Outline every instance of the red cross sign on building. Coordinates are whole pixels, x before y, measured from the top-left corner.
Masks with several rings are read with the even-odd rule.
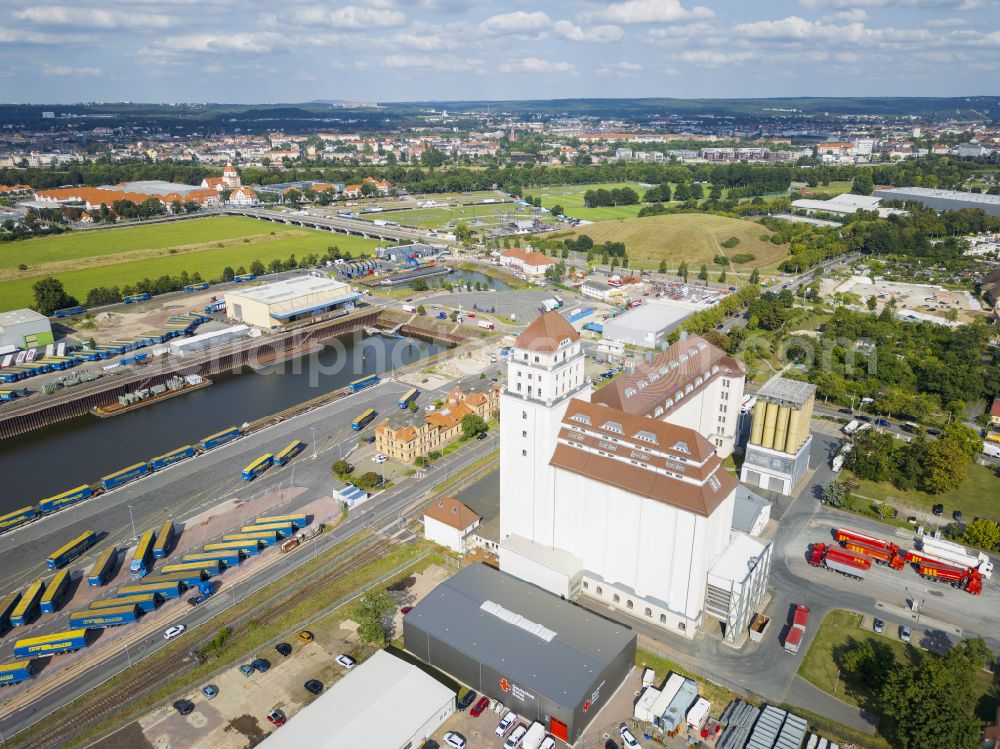
[[[503,692],[509,692],[511,687],[510,683],[504,678],[501,678],[499,682],[501,688]]]

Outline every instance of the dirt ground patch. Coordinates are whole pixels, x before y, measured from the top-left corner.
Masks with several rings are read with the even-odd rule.
[[[244,714],[233,719],[228,723],[224,730],[227,732],[236,732],[241,734],[249,740],[248,748],[254,746],[262,741],[268,735],[262,728],[257,718],[250,715]]]
[[[140,725],[138,721],[129,724],[115,733],[92,745],[90,749],[154,749],[153,745],[146,738]]]

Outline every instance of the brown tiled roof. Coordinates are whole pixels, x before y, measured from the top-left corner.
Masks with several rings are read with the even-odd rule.
[[[532,251],[527,251],[520,248],[510,248],[502,251],[501,256],[506,257],[517,258],[527,265],[538,266],[555,265],[556,261],[540,253]]]
[[[482,518],[466,505],[452,497],[442,497],[433,502],[424,512],[425,517],[429,517],[442,523],[459,530],[464,530],[474,524]]]
[[[526,328],[517,338],[515,342],[515,348],[524,349],[541,353],[552,353],[558,350],[560,343],[567,339],[574,342],[580,338],[579,333],[566,321],[564,317],[556,312],[552,311],[541,315]]]
[[[727,356],[724,352],[697,335],[690,335],[684,340],[677,341],[664,352],[657,353],[652,359],[637,366],[633,373],[621,375],[593,393],[591,401],[634,414],[653,416],[657,406],[664,406],[667,399],[672,398],[689,383],[697,389],[696,378],[701,376],[704,384],[711,376],[712,366],[718,366],[720,371],[736,377],[744,375],[745,370],[742,362]]]
[[[991,417],[1000,417],[1000,397],[993,400],[991,405],[990,412]]]
[[[463,403],[458,403],[430,413],[426,417],[427,423],[445,430],[450,429],[462,420],[464,416],[474,413],[470,408]]]

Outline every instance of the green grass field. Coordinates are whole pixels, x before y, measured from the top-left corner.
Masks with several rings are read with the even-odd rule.
[[[968,469],[965,479],[959,488],[942,494],[932,495],[917,491],[902,491],[885,482],[877,483],[859,479],[845,470],[845,478],[858,486],[857,490],[851,492],[863,497],[898,505],[930,510],[934,504],[941,503],[946,507],[943,523],[949,522],[953,510],[961,510],[967,522],[976,516],[1000,520],[1000,481],[992,469],[973,463]]]
[[[481,231],[498,226],[502,220],[528,220],[539,215],[523,207],[508,203],[499,205],[495,204],[481,204],[472,206],[436,207],[359,214],[358,218],[369,221],[382,220],[393,221],[408,226],[433,229],[450,229],[460,222],[464,222],[472,231]],[[545,220],[547,213],[540,217]]]
[[[607,241],[624,242],[630,261],[630,267],[643,268],[655,268],[663,258],[667,261],[668,267],[675,268],[683,260],[696,271],[702,263],[709,265],[710,271],[718,267],[711,264],[717,254],[731,256],[741,253],[752,253],[756,259],[744,264],[731,266],[734,270],[763,269],[774,266],[786,257],[788,248],[759,240],[761,236],[770,235],[770,231],[761,225],[750,221],[699,213],[682,213],[629,219],[602,221],[579,227],[570,233],[561,233],[553,237],[576,237],[582,234],[590,236],[597,245]],[[734,236],[741,241],[737,246],[728,250],[721,247],[721,243]]]
[[[274,224],[238,217],[213,217],[173,223],[107,230],[80,232],[4,244],[0,249],[0,310],[29,306],[33,301],[32,285],[40,278],[52,275],[60,279],[68,292],[83,301],[90,289],[99,286],[124,286],[146,278],[155,279],[160,276],[199,272],[205,279],[218,278],[225,267],[248,267],[257,258],[266,265],[273,259],[286,260],[292,253],[299,257],[313,253],[321,254],[334,245],[355,255],[367,254],[379,243],[373,240]],[[19,263],[28,265],[28,271],[16,270]]]
[[[595,208],[587,208],[584,203],[584,195],[588,190],[607,189],[630,187],[636,191],[641,198],[647,188],[635,183],[622,182],[595,184],[547,187],[531,189],[526,187],[525,192],[541,199],[542,206],[550,209],[556,204],[562,205],[566,215],[572,218],[594,221],[622,218],[635,218],[643,205],[618,206]]]
[[[827,615],[820,626],[798,670],[799,676],[824,691],[849,704],[860,707],[872,695],[867,684],[847,681],[839,670],[839,655],[851,640],[858,642],[869,640],[874,644],[890,648],[899,663],[907,663],[917,652],[916,648],[897,639],[895,627],[887,623],[885,634],[881,635],[859,628],[863,617],[857,613],[841,610],[834,610]],[[1000,689],[994,685],[990,673],[980,672],[975,690],[977,701],[976,712],[980,718],[992,720],[1000,700]]]

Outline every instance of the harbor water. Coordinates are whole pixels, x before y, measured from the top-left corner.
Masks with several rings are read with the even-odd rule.
[[[4,478],[4,491],[0,497],[0,515],[82,484],[95,482],[102,476],[165,453],[231,426],[238,426],[278,412],[337,389],[366,374],[380,374],[446,350],[447,345],[413,338],[386,339],[380,336],[367,337],[359,332],[324,341],[316,351],[278,364],[257,368],[246,368],[240,373],[210,375],[213,385],[120,415],[102,419],[89,414],[14,438],[0,441],[0,473]]]

